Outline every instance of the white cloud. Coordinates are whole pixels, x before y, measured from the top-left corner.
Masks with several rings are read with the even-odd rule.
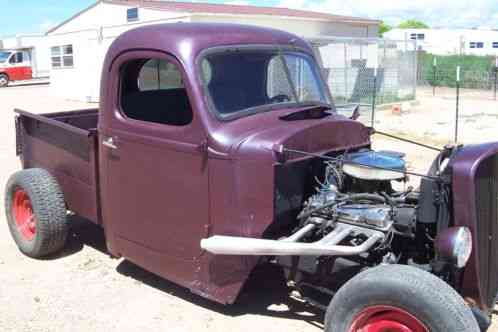
[[[486,25],[498,28],[498,3],[494,0],[475,0],[471,1],[465,0],[375,0],[351,0],[347,1],[329,0],[281,0],[279,6],[306,9],[341,15],[350,15],[380,19],[392,24],[397,24],[403,20],[415,18],[426,22],[432,26],[463,27],[470,27]]]

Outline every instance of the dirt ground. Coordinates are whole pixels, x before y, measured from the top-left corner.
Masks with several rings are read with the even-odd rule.
[[[224,307],[207,301],[124,260],[112,259],[106,254],[102,230],[80,219],[75,221],[67,248],[61,255],[43,260],[33,260],[22,255],[17,249],[9,234],[4,215],[2,203],[0,211],[0,331],[44,331],[169,331],[222,331],[309,332],[321,330],[323,317],[320,312],[288,298],[286,289],[280,286],[279,270],[265,268],[255,273],[235,305]],[[51,97],[48,86],[31,86],[11,87],[0,90],[0,198],[3,203],[3,187],[9,175],[20,168],[15,154],[14,123],[12,109],[16,107],[38,113],[93,107],[84,103],[70,102]],[[435,155],[423,149],[385,139],[376,138],[374,147],[408,152],[411,168],[424,172]],[[398,119],[406,116],[392,116],[387,113],[382,117]],[[421,124],[424,128],[429,122],[427,118]],[[492,331],[498,332],[498,326],[493,326]]]
[[[375,127],[380,130],[417,138],[425,142],[442,145],[449,142],[454,142],[455,133],[456,105],[456,89],[448,88],[437,88],[435,97],[431,88],[417,88],[417,104],[411,107],[408,102],[403,104],[401,115],[388,111],[377,111]],[[469,144],[498,140],[498,101],[493,99],[493,91],[462,89],[460,96],[459,107],[458,142]]]

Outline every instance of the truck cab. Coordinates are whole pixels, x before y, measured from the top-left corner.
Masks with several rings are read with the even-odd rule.
[[[338,113],[310,45],[297,36],[276,30],[241,25],[176,23],[143,27],[124,33],[110,46],[102,70],[100,108],[38,115],[16,109],[17,149],[24,170],[13,175],[6,186],[7,216],[11,233],[23,254],[41,258],[63,248],[68,228],[67,210],[104,227],[108,254],[125,258],[204,297],[223,304],[232,304],[256,265],[264,262],[279,265],[287,276],[289,285],[306,301],[326,310],[326,330],[343,332],[378,331],[477,331],[486,328],[498,289],[497,248],[492,239],[498,235],[496,201],[498,170],[498,144],[490,143],[476,146],[443,148],[435,162],[417,190],[396,191],[391,183],[406,181],[409,173],[402,153],[372,151],[370,138],[374,130]],[[328,299],[323,305],[311,297],[317,292]],[[439,296],[433,296],[433,288],[439,289]]]
[[[33,78],[33,74],[30,53],[25,50],[0,50],[0,87],[7,86],[10,81],[16,81],[29,80]]]

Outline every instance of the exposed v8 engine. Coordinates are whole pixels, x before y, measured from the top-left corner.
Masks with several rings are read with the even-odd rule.
[[[391,181],[405,181],[407,176],[403,173],[406,169],[405,162],[402,154],[390,152],[363,151],[348,155],[335,161],[327,161],[326,172],[323,182],[319,183],[318,192],[308,200],[300,216],[301,221],[308,216],[314,216],[313,219],[304,222],[319,222],[324,225],[331,226],[337,222],[370,228],[385,232],[395,232],[401,234],[409,235],[415,232],[418,196],[409,188],[403,192],[397,192],[392,189]]]

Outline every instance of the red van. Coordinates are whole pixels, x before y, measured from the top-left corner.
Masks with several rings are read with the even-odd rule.
[[[30,53],[25,50],[19,50],[11,51],[8,50],[4,51],[0,51],[0,87],[4,87],[8,85],[10,81],[15,81],[28,80],[33,78],[33,72]]]

